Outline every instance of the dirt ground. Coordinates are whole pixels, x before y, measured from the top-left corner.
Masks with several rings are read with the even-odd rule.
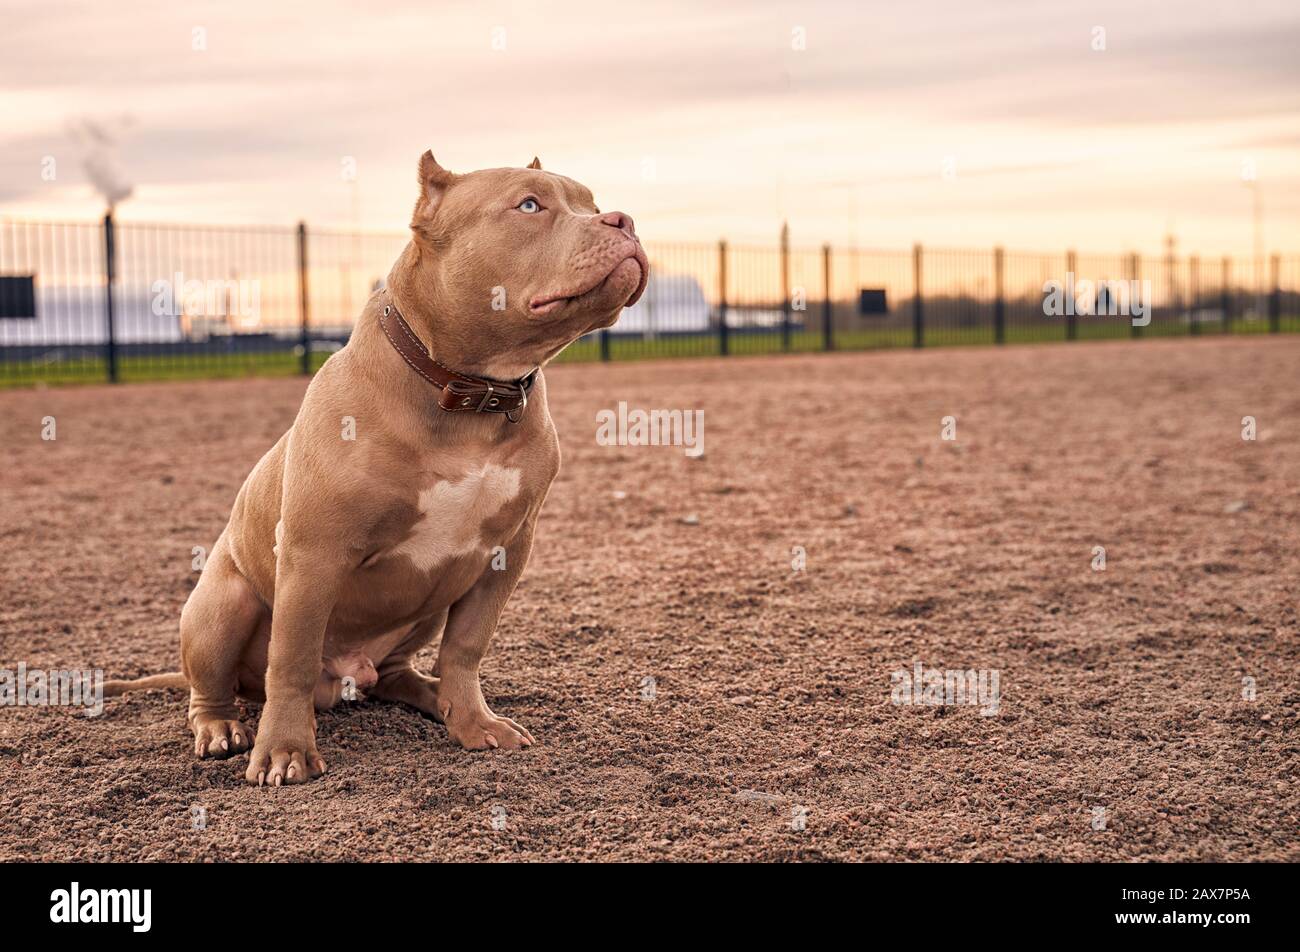
[[[161,691],[108,700],[99,718],[64,708],[0,707],[0,858],[108,860],[854,860],[1300,860],[1300,636],[1300,338],[1129,342],[555,367],[547,375],[565,463],[541,519],[535,555],[503,619],[483,674],[489,704],[528,727],[540,744],[522,752],[467,753],[450,745],[442,726],[402,707],[366,700],[321,715],[318,740],[330,773],[309,785],[255,790],[243,782],[246,758],[200,762],[192,756],[182,693]],[[176,669],[178,611],[194,583],[191,549],[214,542],[244,475],[294,418],[303,381],[259,380],[0,392],[3,510],[0,516],[0,668],[103,667],[111,678]],[[632,407],[704,409],[705,456],[692,460],[680,448],[597,446],[595,414],[624,400]],[[891,703],[891,672],[925,668],[998,671],[1001,703],[991,717],[973,705],[909,706]],[[57,440],[40,439],[44,416],[56,417]],[[1242,417],[1257,419],[1258,439],[1242,440]],[[940,439],[945,416],[956,417],[956,441]],[[191,807],[206,810],[207,829],[192,830]],[[806,551],[806,569],[793,570],[795,546]]]

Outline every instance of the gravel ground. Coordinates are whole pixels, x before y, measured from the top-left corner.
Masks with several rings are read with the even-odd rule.
[[[109,700],[98,718],[64,708],[0,707],[0,858],[109,860],[832,859],[925,860],[1299,860],[1300,597],[1300,339],[1264,339],[1129,342],[555,367],[547,375],[565,463],[542,516],[534,558],[504,616],[483,674],[489,704],[528,727],[540,744],[522,752],[466,753],[450,744],[442,727],[410,710],[372,700],[321,715],[318,740],[331,771],[307,786],[255,790],[243,783],[244,760],[194,760],[181,692],[157,691]],[[103,667],[111,678],[176,669],[178,612],[194,583],[191,549],[214,542],[245,473],[291,422],[305,386],[298,378],[1,392],[0,668]],[[633,407],[705,409],[705,456],[691,460],[680,448],[597,446],[594,414],[623,400]],[[926,668],[997,672],[998,706],[891,704],[891,672]],[[44,416],[57,418],[57,441],[40,439]],[[1257,419],[1258,439],[1242,440],[1242,417]],[[207,829],[191,829],[191,808],[206,810]],[[958,438],[940,439],[948,415]]]

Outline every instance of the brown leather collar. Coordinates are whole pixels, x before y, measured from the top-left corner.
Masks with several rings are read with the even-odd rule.
[[[418,338],[393,304],[385,304],[381,312],[379,323],[390,343],[410,367],[441,391],[437,403],[444,411],[503,412],[511,423],[519,423],[528,402],[528,395],[537,377],[536,369],[517,381],[506,382],[471,376],[454,371],[433,359],[424,345]]]

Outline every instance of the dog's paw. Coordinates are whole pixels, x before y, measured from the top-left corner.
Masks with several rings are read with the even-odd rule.
[[[461,719],[454,717],[446,723],[450,738],[467,750],[502,749],[512,750],[530,746],[536,742],[529,732],[511,719],[497,716],[486,710],[479,714]]]
[[[325,762],[313,745],[289,746],[277,746],[273,748],[269,743],[265,745],[259,739],[252,752],[245,777],[249,783],[259,786],[280,786],[284,784],[302,783],[320,776],[326,771]]]
[[[195,755],[201,758],[225,758],[244,751],[253,745],[254,736],[252,731],[238,720],[217,718],[216,717],[196,722],[193,726],[195,737]]]

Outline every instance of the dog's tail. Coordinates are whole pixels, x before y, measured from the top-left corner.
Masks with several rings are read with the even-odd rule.
[[[104,682],[103,691],[106,697],[117,696],[129,692],[156,689],[188,689],[189,684],[184,674],[177,672],[172,672],[144,677],[132,680],[108,680]]]

